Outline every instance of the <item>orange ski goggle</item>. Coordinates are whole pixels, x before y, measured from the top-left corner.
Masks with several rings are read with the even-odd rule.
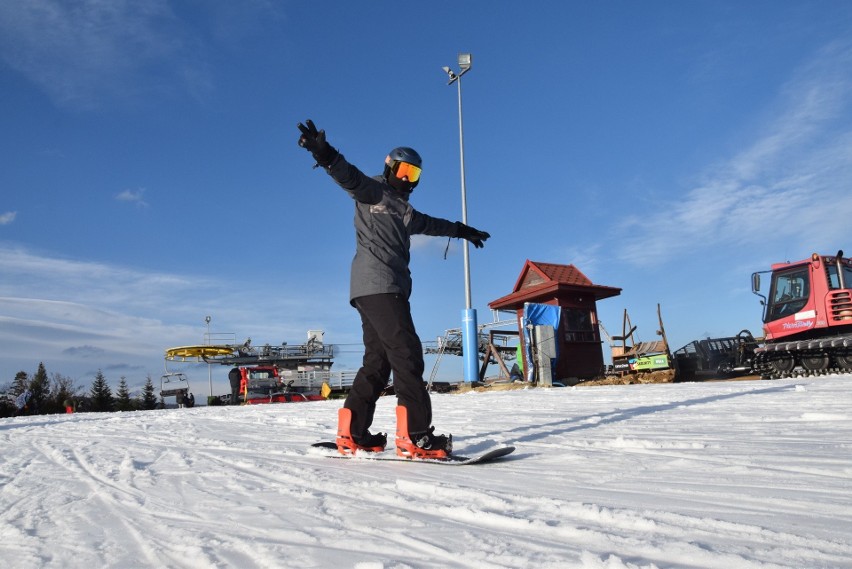
[[[391,165],[391,170],[397,178],[402,179],[406,177],[408,181],[413,183],[419,180],[422,170],[421,168],[412,164],[405,162],[397,162]]]

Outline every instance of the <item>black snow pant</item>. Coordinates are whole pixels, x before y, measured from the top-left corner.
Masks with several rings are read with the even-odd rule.
[[[241,382],[241,374],[238,368],[233,368],[228,375],[231,391],[231,405],[239,405],[239,398]]]
[[[356,439],[366,434],[373,421],[377,400],[387,386],[392,370],[395,391],[399,404],[405,406],[408,412],[408,428],[410,434],[426,431],[431,425],[432,417],[431,399],[423,379],[424,366],[422,345],[414,327],[408,300],[399,294],[377,294],[356,298],[353,302],[361,317],[365,350],[361,367],[357,373],[344,405],[352,411],[351,434]]]

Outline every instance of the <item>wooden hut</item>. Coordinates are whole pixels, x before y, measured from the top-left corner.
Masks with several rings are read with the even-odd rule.
[[[602,375],[604,363],[596,306],[598,300],[618,296],[621,292],[620,288],[593,284],[576,266],[529,261],[527,259],[511,293],[488,303],[491,310],[514,311],[518,321],[518,328],[523,352],[527,353],[523,326],[524,308],[527,303],[557,306],[561,312],[556,337],[558,357],[555,368],[555,376],[557,380],[570,378],[587,379]],[[525,369],[529,369],[530,362],[524,361]]]

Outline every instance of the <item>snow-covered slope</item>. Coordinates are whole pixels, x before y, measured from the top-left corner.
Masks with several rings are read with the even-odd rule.
[[[515,454],[489,465],[455,467],[362,460],[331,460],[308,446],[314,441],[333,438],[339,401],[264,406],[0,419],[0,558],[5,568],[187,567],[322,567],[372,569],[439,567],[642,567],[797,568],[852,567],[852,375],[776,381],[591,387],[433,396],[437,430],[454,433],[458,453],[481,450],[498,443],[515,444]],[[381,399],[375,426],[393,433],[394,398]]]

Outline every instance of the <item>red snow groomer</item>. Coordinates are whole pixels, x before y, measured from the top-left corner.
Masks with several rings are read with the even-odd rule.
[[[325,400],[328,396],[318,392],[305,391],[293,387],[294,380],[284,381],[280,375],[277,366],[252,366],[250,367],[240,367],[241,379],[241,391],[245,404],[249,405],[260,404],[317,401]]]
[[[845,373],[852,372],[852,259],[844,258],[842,250],[833,256],[813,254],[810,259],[794,262],[773,264],[770,271],[752,273],[752,291],[762,298],[765,344],[755,350],[754,370],[766,379],[840,372]],[[760,276],[764,273],[771,273],[768,298],[760,293]]]

